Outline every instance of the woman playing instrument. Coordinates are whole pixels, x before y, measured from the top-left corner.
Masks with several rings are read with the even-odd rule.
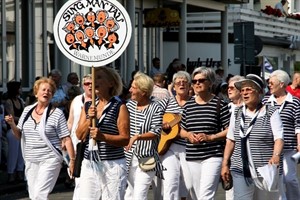
[[[160,141],[158,150],[161,155],[163,165],[167,170],[163,172],[164,176],[163,185],[163,200],[173,199],[177,199],[177,200],[186,198],[188,195],[188,189],[190,189],[191,185],[190,183],[191,179],[190,173],[185,159],[186,155],[185,151],[186,141],[182,138],[179,137],[179,135],[181,115],[183,111],[183,107],[190,98],[189,91],[191,83],[191,79],[190,74],[184,71],[178,71],[173,77],[172,84],[175,92],[175,96],[158,101],[162,106],[165,112],[163,124],[163,130]],[[173,127],[169,126],[174,123]]]

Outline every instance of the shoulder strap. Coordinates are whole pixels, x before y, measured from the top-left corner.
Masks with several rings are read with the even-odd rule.
[[[36,105],[32,107],[28,112],[24,118],[22,125],[23,128],[24,124],[32,113],[36,106]],[[48,105],[48,109],[46,115],[46,123],[47,121],[47,120],[50,114],[50,112],[52,108],[52,104],[51,103]]]

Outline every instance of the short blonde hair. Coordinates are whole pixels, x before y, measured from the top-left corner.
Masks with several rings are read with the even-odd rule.
[[[139,71],[134,75],[134,80],[135,82],[137,87],[143,92],[145,92],[148,97],[150,97],[152,93],[154,85],[154,82],[152,78],[151,78],[147,75]]]
[[[33,89],[34,95],[37,95],[37,93],[41,84],[45,83],[49,84],[51,89],[52,94],[53,96],[56,91],[56,85],[54,81],[50,78],[43,77],[35,81]]]

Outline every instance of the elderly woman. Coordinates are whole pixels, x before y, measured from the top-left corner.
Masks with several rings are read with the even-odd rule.
[[[236,76],[231,77],[228,82],[228,89],[227,94],[228,92],[228,98],[230,99],[230,103],[228,105],[229,109],[231,114],[235,112],[233,111],[238,107],[242,105],[242,97],[239,90],[235,87],[235,83],[244,79],[244,77],[239,75],[234,75]],[[233,188],[226,190],[226,199],[229,200],[234,198],[233,193]]]
[[[190,98],[189,91],[191,83],[191,79],[190,74],[184,71],[179,71],[174,74],[172,82],[175,93],[175,95],[162,100],[158,102],[161,103],[166,116],[163,125],[164,135],[161,136],[161,140],[159,145],[159,149],[163,153],[161,156],[163,165],[167,170],[163,172],[164,176],[163,185],[163,197],[165,200],[174,199],[179,199],[184,198],[188,196],[188,189],[190,189],[191,184],[190,184],[185,181],[190,181],[190,175],[185,158],[186,156],[185,149],[186,141],[182,138],[179,137],[179,126],[181,115],[183,112],[183,107]],[[176,124],[171,123],[176,120]],[[178,120],[175,119],[179,116]]]
[[[119,98],[114,97],[122,93],[122,82],[120,76],[114,69],[106,67],[97,67],[95,70],[95,90],[98,99],[95,106],[91,106],[90,102],[85,103],[85,105],[82,110],[76,133],[79,140],[89,142],[89,145],[86,145],[84,153],[84,158],[82,162],[80,178],[79,183],[80,187],[78,193],[80,199],[89,199],[116,200],[123,199],[126,186],[126,162],[123,147],[127,145],[129,141],[129,115],[126,106]],[[92,127],[92,122],[93,118],[96,118],[96,127]],[[92,139],[96,140],[96,144],[94,145]]]
[[[45,78],[41,78],[34,83],[34,93],[37,98],[37,103],[26,107],[23,112],[19,120],[18,125],[16,125],[11,115],[5,117],[5,119],[12,129],[14,134],[17,138],[21,138],[22,146],[22,152],[24,156],[25,164],[25,173],[27,180],[29,195],[29,199],[48,199],[49,194],[55,185],[62,165],[63,159],[61,153],[62,150],[61,143],[64,143],[70,158],[70,173],[72,176],[74,165],[74,157],[75,157],[72,143],[63,112],[59,109],[52,107],[50,102],[56,89],[55,84],[51,79]]]
[[[227,104],[218,97],[212,94],[212,87],[215,80],[215,73],[211,68],[199,67],[194,70],[192,74],[192,87],[194,88],[195,96],[185,103],[182,115],[180,136],[187,139],[186,150],[186,158],[189,169],[192,175],[192,184],[196,195],[195,199],[214,199],[214,198],[219,182],[223,152],[227,130],[229,123],[229,112]]]
[[[242,104],[242,97],[239,90],[235,87],[235,83],[244,79],[244,77],[239,75],[234,75],[236,76],[231,77],[228,82],[228,98],[230,99],[230,103],[228,105],[231,113],[234,112],[235,108],[241,106]]]
[[[130,141],[126,149],[127,164],[129,168],[128,181],[128,186],[126,192],[125,199],[136,199],[143,200],[147,199],[149,187],[155,175],[159,178],[164,178],[162,173],[163,167],[160,161],[157,149],[162,128],[162,123],[163,111],[160,105],[150,98],[154,84],[152,79],[148,76],[140,72],[137,72],[134,77],[130,90],[131,95],[131,99],[127,104],[130,115]],[[146,157],[152,162],[149,162],[150,166],[146,169],[143,164]]]
[[[289,75],[285,72],[281,70],[277,70],[272,72],[270,76],[269,83],[270,92],[272,95],[267,99],[265,99],[267,104],[273,106],[277,107],[283,124],[284,136],[283,161],[284,182],[286,190],[286,195],[287,199],[300,199],[300,191],[297,173],[297,162],[294,161],[291,156],[300,151],[300,100],[292,95],[285,90],[290,81]]]
[[[240,90],[242,97],[244,103],[242,107],[236,108],[234,112],[231,116],[222,166],[222,179],[227,182],[230,178],[230,170],[232,175],[235,199],[280,199],[280,195],[282,191],[282,177],[279,178],[277,192],[270,191],[263,186],[261,174],[257,171],[258,167],[262,167],[268,164],[279,165],[279,175],[282,174],[282,163],[280,159],[283,147],[283,131],[282,124],[277,108],[270,106],[264,106],[261,102],[264,86],[264,82],[259,76],[252,74],[248,74],[246,79],[235,83],[235,87]],[[229,164],[231,160],[230,167]]]

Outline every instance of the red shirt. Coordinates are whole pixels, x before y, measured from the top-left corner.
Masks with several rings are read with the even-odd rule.
[[[286,90],[294,96],[298,97],[299,99],[300,97],[300,88],[292,89],[290,85],[286,87]]]

